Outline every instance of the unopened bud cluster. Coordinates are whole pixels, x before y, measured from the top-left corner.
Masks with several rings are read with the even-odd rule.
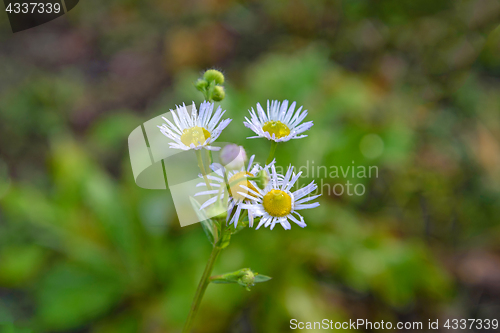
[[[218,102],[223,100],[225,97],[225,91],[222,85],[224,82],[224,75],[220,71],[213,69],[209,69],[204,73],[203,78],[198,79],[195,83],[195,87],[204,94],[206,100],[210,101],[214,101]]]

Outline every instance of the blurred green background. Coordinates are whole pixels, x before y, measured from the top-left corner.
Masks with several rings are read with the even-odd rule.
[[[288,99],[304,106],[315,124],[308,137],[279,146],[277,157],[280,164],[302,166],[308,162],[328,166],[370,165],[379,167],[379,178],[350,180],[367,186],[365,196],[323,195],[320,208],[304,212],[308,228],[246,230],[235,235],[214,269],[214,275],[246,267],[273,277],[272,281],[256,285],[250,293],[236,285],[209,285],[197,322],[196,332],[288,332],[290,318],[301,321],[365,319],[391,321],[423,321],[452,318],[498,318],[500,307],[500,2],[493,0],[316,0],[264,1],[202,0],[178,1],[154,0],[83,0],[68,15],[34,29],[12,34],[4,13],[0,25],[0,326],[12,324],[20,331],[47,332],[177,332],[182,326],[211,247],[198,224],[181,229],[168,191],[138,189],[133,180],[127,146],[127,136],[137,125],[184,102],[202,101],[192,84],[205,69],[215,67],[225,71],[227,97],[221,104],[233,121],[219,139],[237,143],[264,160],[270,147],[265,140],[244,140],[253,134],[241,124],[249,108],[272,99]],[[315,179],[326,184],[346,183],[344,179]]]

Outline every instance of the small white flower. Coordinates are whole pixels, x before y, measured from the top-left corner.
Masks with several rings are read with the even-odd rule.
[[[305,137],[308,135],[298,135],[310,129],[313,125],[312,121],[301,123],[307,115],[307,110],[302,111],[302,106],[295,112],[296,103],[294,101],[288,109],[288,101],[284,100],[281,104],[279,101],[272,101],[270,104],[268,99],[267,108],[267,115],[264,111],[260,104],[257,102],[257,114],[253,109],[250,111],[251,119],[246,118],[244,125],[258,135],[248,138],[258,138],[263,137],[276,142],[282,142]]]
[[[174,123],[163,117],[166,123],[158,126],[163,134],[175,142],[169,142],[170,148],[186,150],[204,148],[210,150],[219,150],[220,147],[210,146],[219,136],[224,128],[232,121],[228,118],[221,121],[222,116],[225,112],[219,106],[213,115],[214,103],[204,102],[200,106],[200,112],[198,113],[195,105],[193,102],[191,114],[189,114],[185,105],[181,106],[177,106],[177,111],[171,110]]]
[[[274,165],[272,167],[271,181],[264,190],[245,188],[249,193],[240,192],[241,195],[251,200],[251,203],[245,203],[241,205],[243,209],[248,209],[249,212],[252,211],[254,216],[262,216],[256,230],[262,226],[273,229],[276,223],[280,223],[285,230],[292,229],[288,220],[292,221],[301,227],[306,227],[303,217],[296,211],[318,207],[320,203],[310,203],[310,201],[315,199],[321,195],[310,196],[306,196],[317,188],[317,185],[312,182],[306,186],[293,192],[289,191],[300,177],[301,171],[297,174],[293,173],[293,167],[289,167],[287,173],[281,181],[276,171]]]
[[[241,169],[245,164],[247,160],[247,156],[245,151],[243,147],[235,144],[230,144],[223,147],[220,153],[220,160],[222,165],[229,169]]]
[[[256,155],[252,155],[246,169],[244,166],[237,170],[226,170],[221,165],[214,163],[210,167],[217,175],[218,177],[209,175],[207,176],[212,182],[209,184],[215,189],[196,193],[195,196],[206,195],[215,195],[200,206],[200,209],[204,209],[213,204],[220,198],[222,200],[224,196],[224,191],[221,191],[220,186],[226,186],[224,179],[224,172],[227,172],[227,176],[230,187],[230,192],[228,198],[228,213],[227,218],[229,224],[234,224],[236,228],[242,209],[242,204],[250,201],[249,197],[253,197],[247,192],[247,188],[255,192],[257,187],[254,181],[249,180],[248,177],[253,177],[261,170],[267,170],[275,161],[263,168],[258,164],[252,165]],[[251,211],[248,211],[249,223],[250,227],[253,227],[253,223],[254,217]],[[196,185],[198,187],[206,186],[206,182],[201,182]],[[248,193],[245,197],[240,193]],[[233,209],[236,209],[236,211],[232,214]],[[201,173],[199,176],[202,177]]]

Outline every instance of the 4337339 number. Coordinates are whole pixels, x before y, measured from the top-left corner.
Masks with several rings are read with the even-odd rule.
[[[459,330],[457,329],[464,330],[470,330],[475,329],[479,330],[484,329],[489,330],[487,329],[492,329],[496,330],[499,326],[499,322],[498,319],[448,319],[443,326],[444,328],[448,329]]]
[[[41,14],[45,13],[47,14],[56,13],[56,14],[61,12],[61,5],[58,3],[29,3],[26,2],[22,3],[9,3],[6,9],[7,12],[16,14],[25,13],[23,14],[32,13],[37,13]]]

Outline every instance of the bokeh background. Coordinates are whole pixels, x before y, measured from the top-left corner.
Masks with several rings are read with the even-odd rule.
[[[288,332],[291,317],[300,321],[365,319],[391,321],[423,321],[453,318],[500,318],[500,26],[500,3],[495,0],[315,0],[265,1],[201,0],[177,1],[155,0],[84,0],[66,16],[31,30],[12,34],[5,14],[0,23],[0,321],[5,329],[39,332],[177,332],[181,329],[211,247],[199,224],[181,228],[168,191],[140,189],[134,184],[127,148],[127,135],[141,123],[181,103],[200,102],[202,97],[192,84],[206,68],[217,67],[225,72],[227,97],[221,104],[233,121],[220,140],[242,144],[263,161],[270,147],[265,140],[245,140],[252,133],[241,125],[248,109],[269,99],[288,99],[306,107],[315,125],[307,137],[278,147],[279,164],[341,166],[362,165],[379,167],[379,178],[350,180],[367,186],[365,196],[323,195],[320,208],[304,212],[308,228],[246,230],[235,235],[214,269],[215,275],[245,267],[273,277],[272,281],[256,285],[250,293],[236,285],[210,285],[202,305],[195,332]],[[332,185],[349,179],[315,179]]]

